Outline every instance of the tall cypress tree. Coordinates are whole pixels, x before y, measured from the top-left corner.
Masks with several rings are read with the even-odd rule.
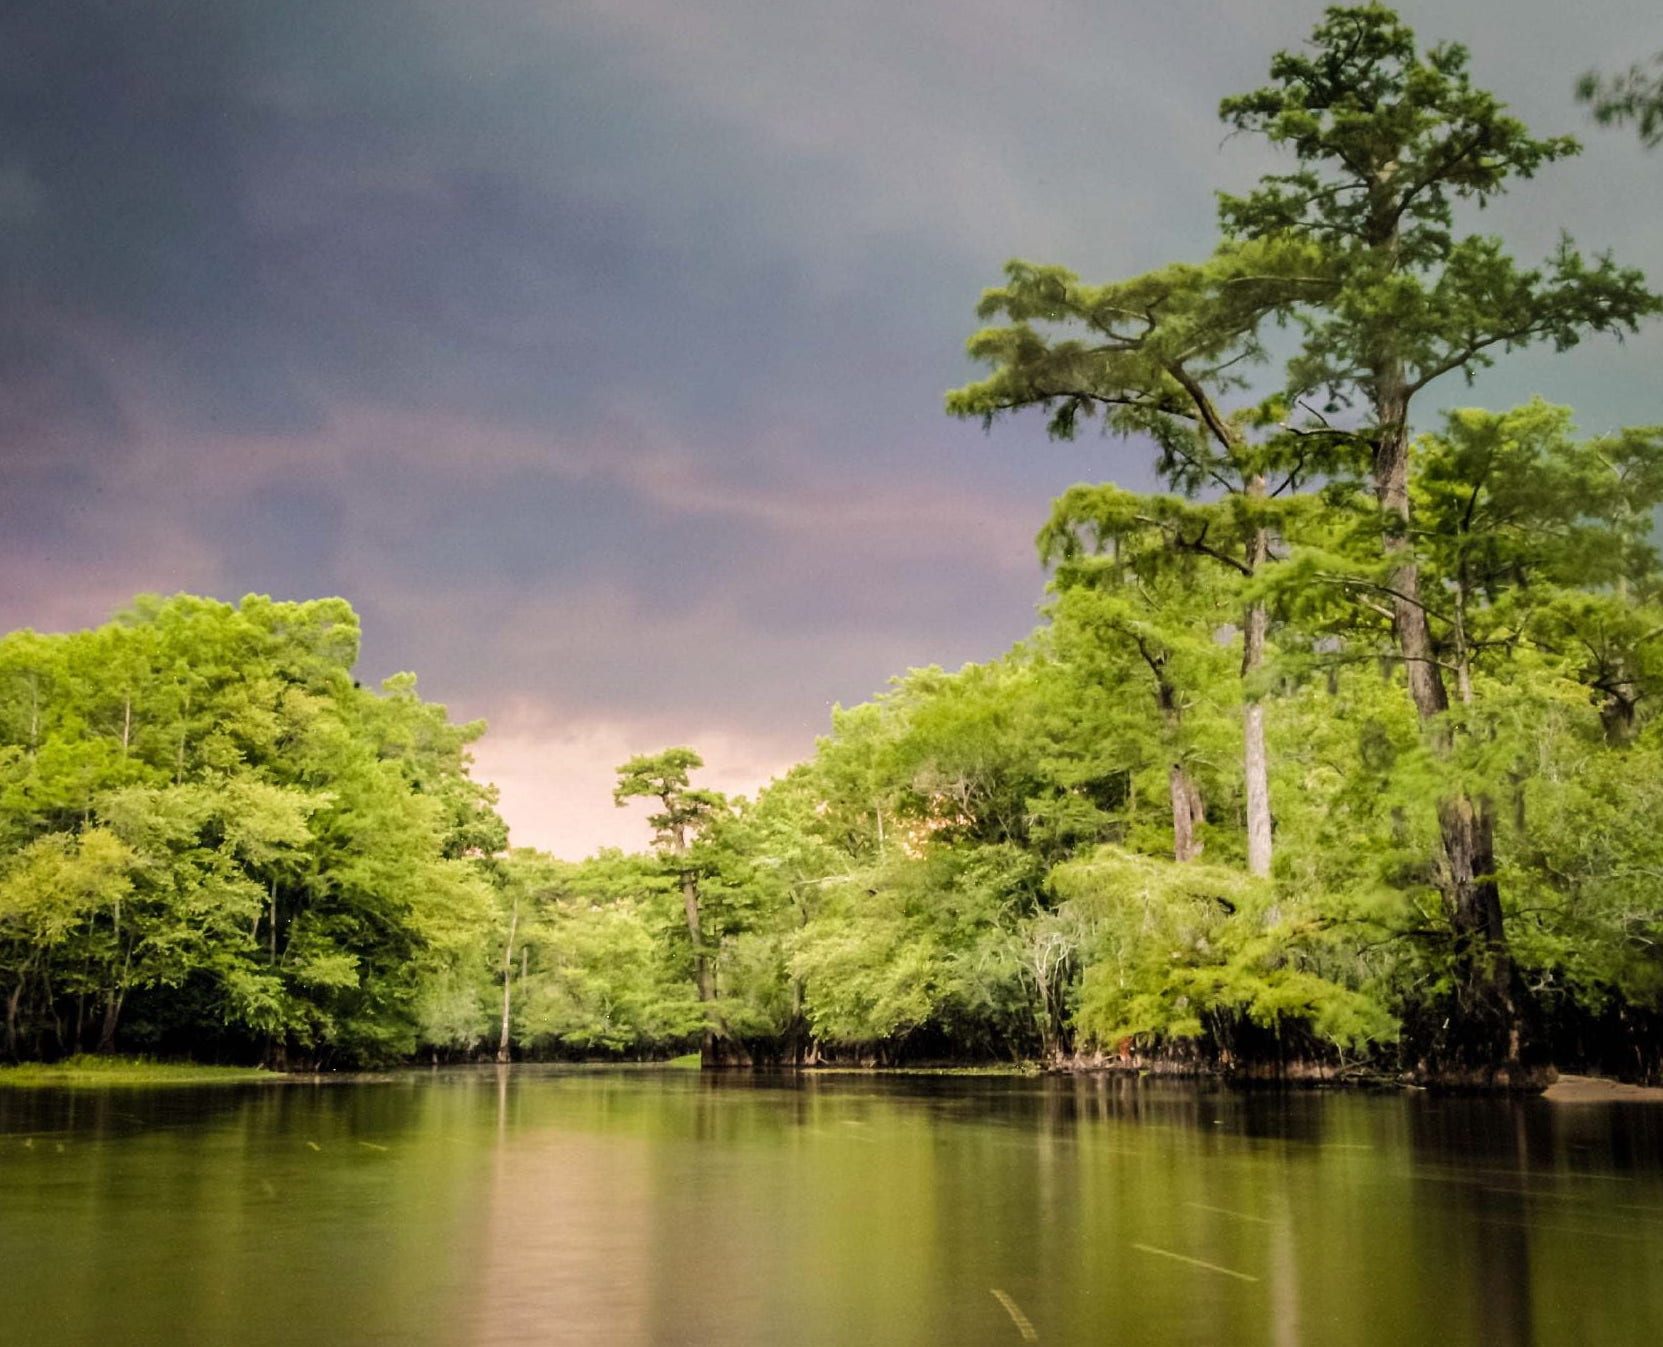
[[[1542,342],[1564,351],[1589,334],[1631,331],[1660,305],[1639,274],[1604,256],[1588,259],[1566,239],[1540,266],[1520,266],[1498,238],[1462,229],[1457,207],[1483,203],[1579,147],[1570,137],[1537,138],[1493,95],[1470,84],[1467,50],[1453,43],[1420,50],[1412,32],[1386,5],[1329,8],[1305,49],[1274,56],[1268,86],[1223,101],[1220,116],[1236,129],[1260,134],[1295,157],[1291,172],[1267,175],[1246,195],[1221,197],[1221,219],[1231,238],[1306,244],[1319,250],[1327,288],[1307,294],[1298,314],[1303,342],[1288,367],[1290,403],[1306,410],[1303,432],[1351,447],[1371,479],[1379,509],[1397,651],[1417,713],[1438,752],[1449,752],[1451,738],[1443,655],[1428,618],[1410,538],[1409,456],[1416,397],[1445,375],[1472,376],[1503,352]],[[1492,800],[1452,785],[1438,804],[1442,849],[1438,876],[1456,936],[1465,1048],[1479,1059],[1518,1062],[1525,1032],[1523,996],[1508,947],[1494,857]]]

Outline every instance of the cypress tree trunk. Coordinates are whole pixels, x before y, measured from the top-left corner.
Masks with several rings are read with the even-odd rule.
[[[122,995],[112,990],[107,997],[97,1052],[106,1056],[114,1052],[117,1027],[123,999]]]
[[[1255,876],[1266,877],[1271,871],[1273,856],[1272,828],[1268,784],[1268,758],[1265,742],[1264,707],[1254,699],[1244,706],[1244,776],[1246,791],[1247,857],[1249,872]]]
[[[1243,712],[1244,749],[1243,772],[1245,789],[1248,867],[1251,874],[1261,877],[1270,875],[1273,856],[1272,825],[1263,704],[1250,686],[1245,692]],[[1248,683],[1263,666],[1268,627],[1268,614],[1262,602],[1249,605],[1243,621],[1243,646],[1242,679]],[[1269,558],[1269,540],[1264,529],[1257,530],[1250,546],[1248,565],[1253,572]],[[1262,495],[1264,483],[1261,477],[1251,485]]]
[[[1205,822],[1204,804],[1198,787],[1181,762],[1173,762],[1168,773],[1174,837],[1174,859],[1180,863],[1195,860],[1201,853],[1205,846],[1197,834],[1198,827]]]
[[[511,1061],[511,993],[514,940],[517,928],[519,902],[516,896],[511,912],[510,926],[505,944],[502,967],[502,997],[499,1038],[496,1055],[497,1063],[507,1063]]]
[[[1494,823],[1492,802],[1460,792],[1437,802],[1442,847],[1438,878],[1454,933],[1464,1021],[1459,1034],[1464,1048],[1481,1053],[1488,1065],[1499,1056],[1507,1065],[1517,1065],[1522,1047],[1523,1026],[1516,991],[1517,979],[1506,937],[1494,853]],[[1418,566],[1409,547],[1407,396],[1400,377],[1388,370],[1377,385],[1378,435],[1374,466],[1377,500],[1386,517],[1385,549],[1393,564],[1390,575],[1395,634],[1417,716],[1430,731],[1434,748],[1443,757],[1452,752],[1451,732],[1444,718],[1449,700],[1425,608],[1421,605]]]
[[[1627,661],[1619,657],[1615,662],[1615,666],[1600,685],[1603,692],[1599,712],[1608,745],[1618,748],[1625,747],[1632,743],[1637,732],[1637,704],[1640,693],[1638,680],[1629,675]]]
[[[18,1028],[19,1010],[25,987],[24,980],[21,976],[7,998],[5,1030],[6,1038],[6,1056],[15,1060],[18,1056]]]
[[[1177,732],[1181,724],[1182,710],[1176,690],[1165,676],[1166,654],[1153,649],[1140,635],[1133,638],[1141,655],[1154,677],[1156,701],[1166,727],[1173,740],[1174,759],[1169,767],[1169,794],[1173,825],[1175,860],[1181,863],[1193,860],[1202,852],[1203,845],[1196,834],[1196,827],[1205,822],[1204,806],[1199,789],[1178,757]]]
[[[715,999],[713,972],[702,938],[699,900],[696,875],[691,871],[683,871],[681,881],[685,918],[694,953],[696,988],[701,1005],[708,1008]],[[717,1043],[713,1024],[708,1020],[708,1010],[701,1040],[701,1064],[707,1066],[718,1063]]]

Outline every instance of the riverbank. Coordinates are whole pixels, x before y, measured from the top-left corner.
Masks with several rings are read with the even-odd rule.
[[[1421,1081],[1385,1072],[1361,1070],[1298,1070],[1272,1074],[1238,1070],[1226,1072],[1197,1063],[1153,1060],[1134,1064],[1111,1058],[1076,1058],[1058,1064],[1034,1062],[964,1065],[936,1063],[892,1066],[848,1064],[819,1064],[795,1069],[817,1076],[875,1076],[1017,1077],[1103,1075],[1244,1085],[1275,1085],[1372,1091],[1435,1088],[1478,1093],[1537,1093],[1554,1104],[1663,1103],[1663,1087],[1633,1085],[1603,1077],[1569,1074],[1526,1083],[1472,1078]],[[51,1063],[0,1064],[0,1087],[106,1087],[309,1081],[320,1080],[316,1074],[278,1072],[259,1067],[210,1065],[124,1056],[82,1055]],[[622,1066],[700,1071],[698,1053],[647,1063],[592,1062],[581,1065]],[[346,1072],[340,1078],[380,1074]],[[532,1065],[580,1065],[576,1063],[528,1063]],[[741,1075],[755,1068],[731,1068]]]
[[[1603,1077],[1572,1075],[1562,1075],[1543,1092],[1543,1097],[1554,1104],[1663,1103],[1663,1087],[1634,1085]]]
[[[193,1063],[163,1062],[131,1057],[79,1055],[53,1063],[25,1063],[0,1067],[0,1087],[84,1087],[233,1083],[283,1080],[284,1076],[261,1068],[202,1065]]]

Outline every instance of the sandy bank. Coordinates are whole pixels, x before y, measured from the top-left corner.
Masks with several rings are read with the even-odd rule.
[[[1663,1103],[1663,1087],[1646,1087],[1633,1085],[1602,1077],[1571,1075],[1562,1075],[1544,1091],[1544,1097],[1554,1103],[1569,1104],[1629,1102]]]

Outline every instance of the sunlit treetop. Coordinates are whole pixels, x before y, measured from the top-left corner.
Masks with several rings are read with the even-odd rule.
[[[1283,51],[1272,57],[1269,86],[1223,100],[1219,115],[1229,124],[1292,150],[1301,167],[1291,174],[1269,175],[1248,196],[1221,195],[1224,223],[1235,233],[1255,236],[1285,228],[1376,240],[1397,234],[1408,262],[1448,244],[1454,198],[1474,198],[1481,204],[1504,190],[1512,177],[1530,178],[1543,165],[1580,152],[1572,136],[1534,137],[1494,94],[1471,86],[1466,47],[1448,42],[1419,51],[1413,32],[1386,5],[1373,5],[1330,8],[1312,35],[1306,51]]]
[[[1336,289],[1305,315],[1305,348],[1289,369],[1294,392],[1325,392],[1333,406],[1348,404],[1359,383],[1406,399],[1439,376],[1459,370],[1469,378],[1499,351],[1545,340],[1564,350],[1590,332],[1624,333],[1660,308],[1638,272],[1602,255],[1588,260],[1566,240],[1538,268],[1521,268],[1494,237],[1460,231],[1456,203],[1484,204],[1518,180],[1579,151],[1571,136],[1536,137],[1495,95],[1471,85],[1466,49],[1454,43],[1419,49],[1411,30],[1384,4],[1329,8],[1304,50],[1279,52],[1271,61],[1269,85],[1222,101],[1221,118],[1238,130],[1258,134],[1294,154],[1293,171],[1266,175],[1249,193],[1220,196],[1221,221],[1233,239],[1294,238],[1319,243],[1327,252]]]
[[[688,830],[697,830],[726,805],[725,797],[718,793],[690,786],[690,774],[704,765],[702,757],[692,748],[674,747],[653,755],[636,755],[617,769],[618,781],[614,791],[614,802],[621,807],[637,797],[657,800],[662,808],[647,819],[662,843],[682,843]]]

